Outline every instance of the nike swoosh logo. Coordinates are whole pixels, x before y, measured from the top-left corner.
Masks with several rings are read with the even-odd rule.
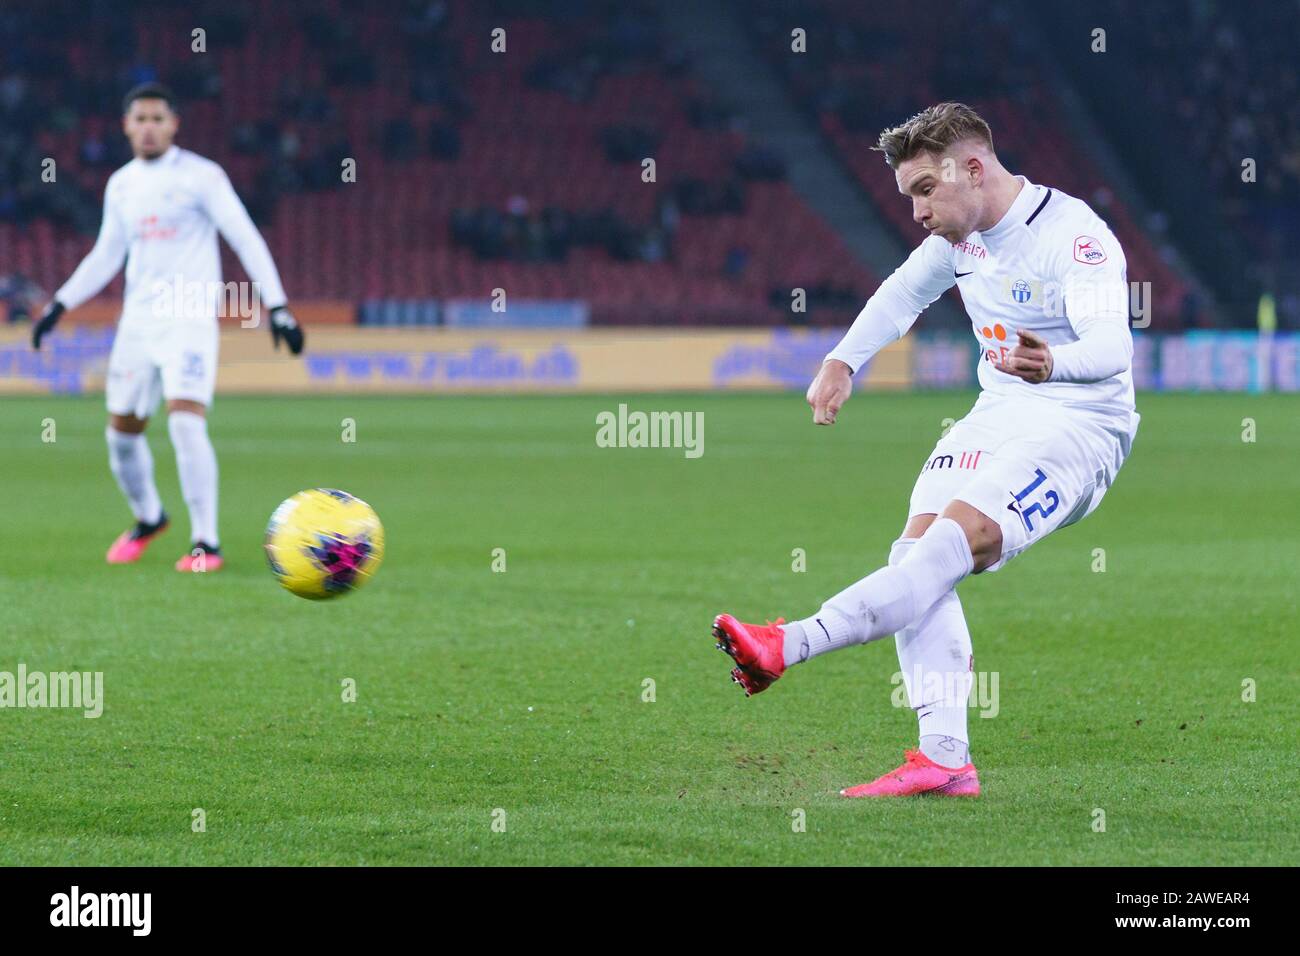
[[[964,273],[956,272],[954,273],[956,278],[960,278],[968,275],[973,274],[973,270]]]

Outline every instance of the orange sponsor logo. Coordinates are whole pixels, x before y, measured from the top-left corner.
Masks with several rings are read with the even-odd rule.
[[[985,326],[978,331],[984,341],[982,343],[985,360],[991,362],[1001,362],[1005,360],[1012,348],[1006,344],[1010,334],[1006,328],[1000,323],[996,323],[991,327]]]

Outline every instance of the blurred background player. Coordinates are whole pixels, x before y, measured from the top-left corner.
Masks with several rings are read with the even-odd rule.
[[[31,336],[37,350],[63,314],[95,296],[127,262],[123,309],[108,362],[106,401],[109,417],[106,435],[111,469],[137,521],[113,542],[106,555],[109,563],[133,563],[170,523],[155,485],[152,456],[144,432],[161,398],[167,403],[169,433],[175,449],[182,492],[191,518],[191,549],[176,562],[176,570],[210,572],[222,567],[217,526],[218,468],[205,420],[215,387],[218,345],[218,315],[223,293],[217,232],[226,238],[253,281],[255,294],[248,299],[258,310],[258,295],[270,314],[269,326],[277,349],[282,338],[294,355],[301,354],[304,335],[290,311],[273,258],[220,165],[173,144],[180,122],[175,98],[168,87],[150,81],[133,88],[124,99],[122,127],[135,157],[107,180],[101,228],[94,246],[45,309]]]
[[[912,202],[913,219],[930,234],[872,296],[844,338],[825,360],[807,395],[817,425],[831,425],[852,389],[852,375],[879,351],[906,333],[924,309],[957,284],[980,346],[980,395],[971,412],[942,437],[920,469],[902,536],[894,542],[887,565],[827,600],[816,615],[784,625],[747,625],[724,613],[714,623],[718,646],[735,659],[733,678],[749,695],[764,690],[791,666],[823,653],[895,635],[901,671],[919,723],[920,749],[906,751],[904,764],[873,782],[841,791],[843,796],[979,795],[978,775],[969,754],[967,711],[973,668],[970,634],[954,587],[969,574],[997,569],[1037,541],[1095,511],[1129,453],[1139,423],[1130,368],[1133,353],[1125,256],[1112,232],[1085,202],[1010,173],[997,159],[988,123],[964,103],[941,103],[882,133],[877,147],[895,172],[898,191]]]

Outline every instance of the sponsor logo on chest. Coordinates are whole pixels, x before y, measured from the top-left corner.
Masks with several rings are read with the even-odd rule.
[[[176,237],[178,230],[176,226],[164,220],[157,215],[141,216],[137,221],[137,237],[141,240],[168,240]]]
[[[978,260],[985,260],[988,256],[987,250],[982,246],[965,240],[953,244],[953,249],[955,253],[966,255]]]

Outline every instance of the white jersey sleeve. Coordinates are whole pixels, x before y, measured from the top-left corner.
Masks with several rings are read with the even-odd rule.
[[[263,303],[271,309],[287,304],[287,299],[279,275],[266,243],[252,221],[224,171],[215,164],[211,164],[203,190],[203,201],[208,214],[219,231],[235,252],[250,278],[258,285]]]
[[[844,361],[855,373],[884,346],[902,337],[912,326],[921,312],[957,282],[952,263],[952,245],[938,236],[933,235],[926,238],[880,286],[867,302],[842,340],[826,358]]]
[[[1066,317],[1078,341],[1052,347],[1053,369],[1049,380],[1054,382],[1097,383],[1129,370],[1133,353],[1133,344],[1129,324],[1129,295],[1124,254],[1117,239],[1099,218],[1089,225],[1090,234],[1080,235],[1074,230],[1056,230],[1047,238],[1051,245],[1048,262],[1052,280],[1060,291]]]
[[[105,188],[103,216],[99,233],[94,245],[71,276],[56,292],[54,298],[68,310],[76,308],[94,296],[109,283],[122,267],[129,249],[129,242],[116,199],[116,173],[108,182]]]

